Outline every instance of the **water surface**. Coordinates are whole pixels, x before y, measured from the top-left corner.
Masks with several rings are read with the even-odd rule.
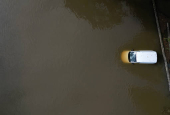
[[[0,6],[0,39],[0,75],[0,114],[5,115],[9,115],[13,114],[20,115],[69,115],[104,115],[161,115],[164,108],[170,106],[169,102],[167,81],[157,33],[153,11],[151,1],[133,0],[130,1],[116,0],[30,0],[2,0]],[[121,51],[133,49],[138,50],[153,50],[157,51],[159,55],[157,64],[153,65],[134,65],[122,63],[120,56]]]

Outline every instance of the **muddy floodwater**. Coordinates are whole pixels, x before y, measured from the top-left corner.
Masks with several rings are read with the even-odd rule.
[[[158,37],[156,25],[151,0],[1,0],[0,3],[0,115],[162,115],[164,110],[170,107],[170,99],[166,75]],[[158,54],[158,63],[153,65],[133,65],[123,63],[120,56],[122,51],[131,49],[140,50],[155,50]]]

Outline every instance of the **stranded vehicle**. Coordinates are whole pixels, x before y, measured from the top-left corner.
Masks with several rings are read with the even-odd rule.
[[[134,63],[149,64],[153,64],[157,63],[157,53],[154,51],[147,50],[145,51],[129,51],[128,55],[128,59],[130,63],[134,64]]]

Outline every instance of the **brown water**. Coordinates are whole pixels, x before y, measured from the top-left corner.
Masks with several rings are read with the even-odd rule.
[[[158,38],[154,16],[151,2],[147,0],[132,0],[130,1],[116,0],[31,0],[1,0],[0,3],[0,88],[0,115],[162,115],[164,108],[170,107],[170,97],[168,97],[168,89],[166,76]],[[136,50],[154,50],[158,52],[158,63],[154,65],[132,65],[122,63],[120,56],[121,52],[133,48]]]

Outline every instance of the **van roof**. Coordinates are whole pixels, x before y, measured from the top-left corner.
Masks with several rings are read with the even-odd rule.
[[[137,62],[150,63],[156,63],[157,61],[157,53],[154,51],[138,51],[136,54],[136,58]]]

